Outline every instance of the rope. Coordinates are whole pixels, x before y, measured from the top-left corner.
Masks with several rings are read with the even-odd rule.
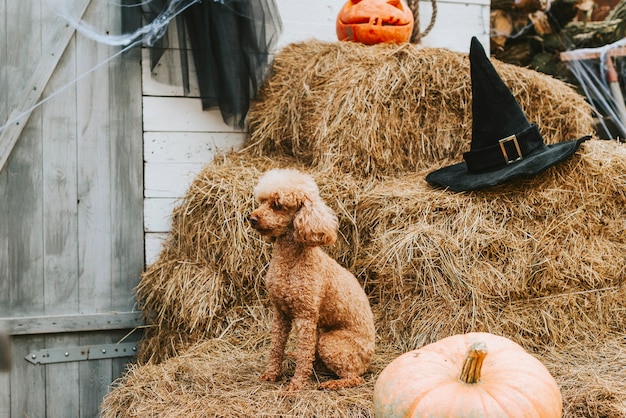
[[[412,43],[417,44],[421,43],[421,39],[427,35],[431,31],[434,26],[436,19],[438,10],[436,0],[431,0],[432,8],[432,13],[429,25],[428,25],[424,31],[420,33],[419,5],[419,0],[408,0],[408,7],[412,10],[414,18],[414,25],[410,41]]]

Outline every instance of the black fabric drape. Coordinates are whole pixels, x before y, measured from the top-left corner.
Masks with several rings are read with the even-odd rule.
[[[282,30],[282,24],[278,10],[274,0],[205,0],[188,6],[177,18],[178,36],[180,46],[181,67],[185,92],[189,91],[188,81],[189,71],[185,34],[187,32],[197,75],[203,109],[219,108],[224,122],[234,127],[243,128],[250,104],[270,69],[273,48]],[[175,5],[180,11],[194,0],[153,0],[144,6],[144,13],[148,22],[158,17],[160,13],[175,2],[180,3]],[[167,46],[164,38],[155,44],[151,54],[152,66],[156,64]]]

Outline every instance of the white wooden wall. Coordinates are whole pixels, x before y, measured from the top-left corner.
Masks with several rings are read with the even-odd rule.
[[[170,216],[173,209],[199,171],[212,160],[217,151],[238,147],[244,140],[246,133],[234,130],[222,122],[219,111],[202,111],[200,99],[182,96],[181,89],[168,84],[167,64],[160,65],[151,75],[147,51],[144,51],[143,77],[145,187],[144,216],[146,265],[156,261],[162,241],[170,229]],[[438,12],[434,28],[423,40],[423,46],[446,48],[462,52],[468,52],[471,36],[477,36],[484,45],[489,45],[489,0],[437,0]],[[346,0],[277,0],[284,26],[283,33],[277,45],[278,50],[291,42],[313,39],[336,41],[335,28],[336,16]],[[433,11],[430,0],[420,2],[420,25],[423,30],[429,23]]]

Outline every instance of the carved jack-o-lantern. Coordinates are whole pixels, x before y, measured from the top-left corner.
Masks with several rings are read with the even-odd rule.
[[[337,16],[336,25],[337,36],[340,41],[345,40],[359,42],[369,45],[386,42],[401,43],[410,41],[414,23],[413,13],[403,0],[348,0]]]

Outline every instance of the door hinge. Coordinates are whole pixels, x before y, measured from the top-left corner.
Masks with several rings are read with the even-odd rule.
[[[4,332],[0,332],[0,372],[6,371],[10,371],[11,367],[11,343],[10,336]]]
[[[64,348],[44,349],[31,352],[24,358],[32,364],[43,364],[78,361],[107,359],[125,357],[131,357],[135,355],[137,350],[137,344],[132,342],[130,343],[108,344],[77,347]]]

